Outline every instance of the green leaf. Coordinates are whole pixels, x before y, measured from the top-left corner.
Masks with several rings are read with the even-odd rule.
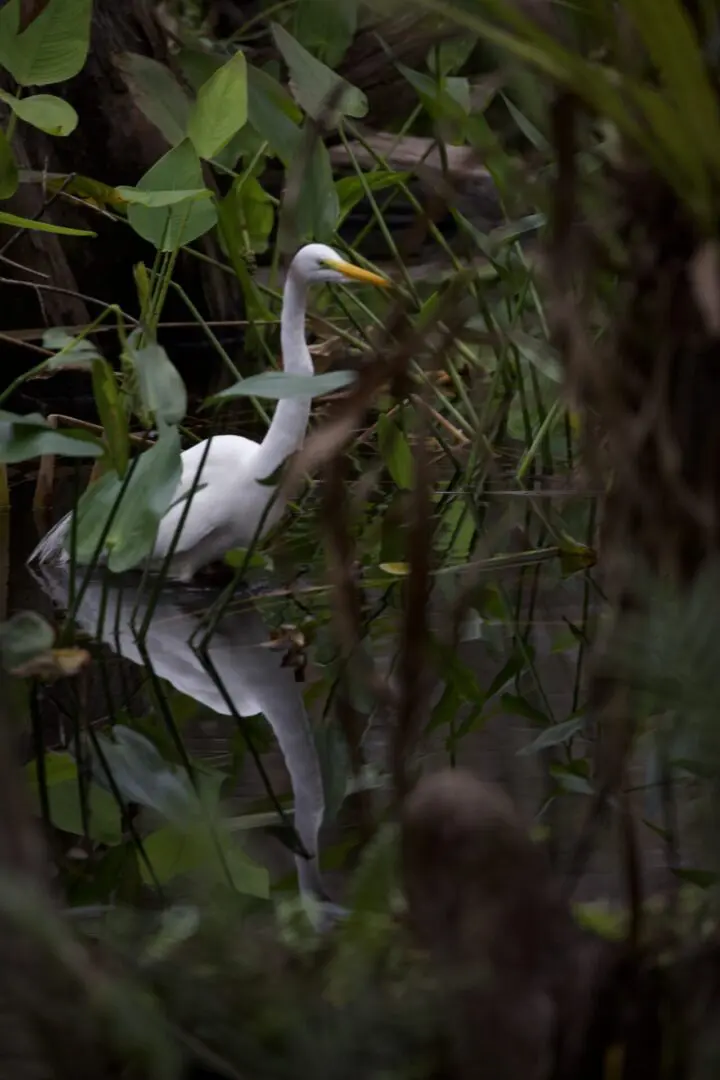
[[[539,709],[534,706],[525,698],[519,695],[508,693],[503,693],[500,700],[503,710],[512,715],[522,716],[545,727],[551,727],[551,722],[548,716]]]
[[[339,203],[339,218],[341,223],[358,202],[365,197],[366,186],[373,192],[396,186],[407,182],[410,177],[410,173],[378,171],[365,174],[362,180],[357,176],[350,176],[342,178],[336,182],[335,186]]]
[[[13,227],[62,235],[96,237],[96,233],[92,231],[59,226],[18,216],[4,211],[0,211],[0,225],[7,225]]]
[[[43,617],[33,611],[22,611],[15,614],[8,620],[0,625],[0,654],[3,666],[7,670],[13,670],[26,664],[37,656],[52,648],[55,638],[55,631]]]
[[[576,795],[594,795],[594,789],[586,774],[587,765],[585,761],[579,759],[567,765],[556,762],[550,766],[550,773],[562,791]]]
[[[250,396],[275,400],[290,398],[315,398],[338,390],[352,384],[356,378],[356,373],[349,371],[330,372],[320,375],[297,375],[271,371],[247,378],[211,398],[209,402],[232,398]]]
[[[182,874],[201,873],[218,884],[231,884],[238,892],[263,899],[269,897],[269,876],[267,870],[252,861],[222,828],[218,828],[212,833],[210,827],[198,826],[192,829],[167,826],[153,832],[144,841],[145,850],[157,878],[162,885]],[[141,872],[148,885],[153,882],[147,868],[141,864]]]
[[[159,250],[172,251],[191,242],[210,230],[217,222],[217,212],[214,203],[208,200],[187,201],[170,207],[151,207],[130,204],[128,208],[128,220],[135,231]],[[157,192],[199,190],[204,189],[201,163],[190,141],[186,139],[168,152],[142,177],[137,186],[140,191]]]
[[[201,159],[212,159],[228,144],[230,140],[246,123],[248,114],[248,99],[246,62],[243,53],[238,51],[201,86],[188,120],[187,133]]]
[[[230,190],[218,208],[220,220],[228,227],[222,231],[224,236],[227,231],[233,236],[240,252],[250,252],[261,253],[267,250],[269,237],[274,223],[274,211],[273,202],[258,180],[251,176],[243,176],[235,179]]]
[[[115,724],[112,730],[112,739],[102,735],[97,736],[104,757],[119,791],[125,800],[155,811],[170,820],[182,821],[196,814],[198,807],[197,796],[186,770],[166,761],[152,742],[142,734],[122,724]]]
[[[584,719],[580,717],[549,726],[529,744],[517,751],[519,756],[528,756],[533,755],[541,751],[567,742],[582,730],[584,725]]]
[[[293,30],[296,38],[306,48],[331,67],[340,63],[353,40],[357,28],[359,0],[332,0],[332,2],[320,3],[315,0],[298,0],[295,5]]]
[[[469,84],[467,80],[454,77],[443,77],[438,84],[438,79],[414,70],[401,63],[395,63],[398,69],[413,87],[428,114],[437,120],[448,121],[463,125],[470,110]]]
[[[17,189],[19,181],[18,170],[12,148],[4,132],[0,128],[0,199],[10,199]]]
[[[158,420],[170,424],[179,423],[185,415],[187,408],[187,394],[185,385],[179,373],[168,357],[164,348],[154,341],[149,342],[140,348],[136,347],[138,332],[133,332],[127,343],[126,353],[137,373],[140,396],[145,409]]]
[[[58,356],[49,359],[46,364],[46,370],[60,370],[64,367],[92,369],[92,362],[101,355],[91,341],[86,338],[72,338],[63,328],[49,328],[43,334],[42,343],[44,348],[58,352]]]
[[[333,180],[332,166],[327,148],[310,128],[305,128],[305,135],[313,141],[309,152],[299,151],[294,158],[288,173],[287,186],[297,183],[299,187],[299,197],[294,208],[294,219],[290,222],[294,228],[295,236],[291,248],[295,249],[302,240],[331,241],[338,223],[339,207]],[[283,203],[283,213],[289,208],[288,203]]]
[[[44,8],[19,35],[21,0],[10,0],[0,11],[0,62],[21,86],[35,86],[63,82],[77,75],[84,65],[89,47],[92,10],[92,0],[50,0]]]
[[[702,889],[707,889],[717,885],[720,880],[720,876],[715,872],[698,868],[673,868],[672,873],[680,880],[695,885]]]
[[[51,427],[43,417],[37,414],[22,416],[0,410],[0,462],[14,463],[31,459],[43,455],[56,454],[69,457],[81,457],[96,458],[102,455],[103,449],[99,441],[87,432],[80,430],[70,429],[60,432]]]
[[[114,469],[120,477],[124,477],[129,458],[129,435],[128,420],[114,372],[108,363],[101,357],[96,357],[92,362],[92,376],[93,392],[108,449],[109,458]]]
[[[0,90],[0,99],[4,101],[20,119],[38,129],[55,136],[68,136],[76,129],[79,120],[77,112],[67,101],[53,95],[39,94],[21,99]]]
[[[91,839],[96,842],[112,846],[122,843],[123,836],[121,810],[112,794],[100,787],[95,783],[90,783],[86,793],[88,817],[88,832]],[[52,785],[48,789],[50,820],[55,827],[76,836],[83,836],[83,821],[81,795],[78,780],[74,779]],[[40,811],[39,798],[36,804],[36,813]]]
[[[68,780],[77,781],[78,773],[76,759],[66,751],[46,751],[44,755],[44,773],[45,783],[48,788]],[[31,789],[38,790],[38,778],[37,761],[33,760],[25,766],[25,774]]]
[[[263,140],[267,141],[273,152],[287,167],[300,147],[301,134],[300,124],[302,117],[300,111],[279,82],[260,68],[248,64],[248,114],[250,123]]]
[[[378,419],[378,445],[381,456],[393,480],[399,488],[408,490],[412,489],[414,480],[414,469],[412,452],[404,434],[396,424],[386,414],[381,414]]]
[[[545,137],[535,126],[517,107],[506,95],[501,93],[500,96],[504,102],[514,122],[520,131],[535,148],[544,153],[551,153],[551,148],[549,142]]]
[[[156,208],[171,206],[187,200],[193,201],[213,197],[213,192],[206,188],[190,190],[146,191],[136,188],[122,186],[115,189],[124,201],[130,204]]]
[[[433,73],[445,76],[460,69],[469,58],[477,44],[477,38],[469,34],[463,34],[462,37],[451,38],[440,41],[438,45],[433,45],[429,50],[426,61],[428,67]]]
[[[358,89],[339,76],[310,53],[278,23],[271,23],[275,43],[288,67],[293,84],[294,96],[305,112],[314,120],[329,121],[328,112],[331,108],[334,122],[343,116],[362,118],[368,113],[367,97]]]
[[[110,571],[119,573],[137,566],[152,551],[160,521],[172,503],[181,477],[180,438],[176,427],[163,428],[155,446],[141,455],[107,538],[106,547],[110,550],[108,564]]]
[[[513,330],[508,334],[508,338],[517,349],[521,356],[535,367],[549,379],[556,383],[560,383],[565,379],[559,355],[547,340],[543,338],[537,338],[520,330]]]
[[[187,94],[166,66],[151,58],[127,51],[115,61],[121,72],[133,99],[144,115],[162,134],[171,146],[181,143],[185,137],[192,104]]]

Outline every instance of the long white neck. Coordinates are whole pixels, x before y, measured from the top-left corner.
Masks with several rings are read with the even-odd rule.
[[[271,424],[261,445],[257,460],[256,477],[262,479],[272,475],[287,457],[300,447],[304,439],[311,409],[311,399],[286,398],[278,402]],[[284,372],[291,374],[312,375],[314,371],[312,360],[305,338],[305,320],[307,296],[307,286],[293,274],[291,267],[286,279],[281,316],[281,344]]]

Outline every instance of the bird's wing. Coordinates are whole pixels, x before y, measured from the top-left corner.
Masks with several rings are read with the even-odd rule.
[[[240,491],[252,459],[258,451],[258,444],[241,436],[222,435],[214,437],[203,465],[206,443],[199,443],[182,453],[182,475],[173,499],[173,505],[161,521],[153,554],[155,558],[164,558],[170,546],[181,517],[185,510],[187,499],[201,464],[202,472],[173,554],[181,554],[192,550],[203,540],[227,523],[230,508],[237,506]]]

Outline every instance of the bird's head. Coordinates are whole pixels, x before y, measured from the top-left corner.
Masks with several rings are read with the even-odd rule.
[[[391,283],[388,279],[348,262],[329,246],[323,244],[313,243],[300,248],[291,263],[290,272],[305,284],[322,283],[364,283],[388,288]]]

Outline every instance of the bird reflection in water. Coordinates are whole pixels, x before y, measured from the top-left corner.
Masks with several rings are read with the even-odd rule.
[[[319,901],[328,916],[336,910],[326,900],[317,859],[318,839],[324,813],[324,794],[320,763],[302,696],[291,666],[285,664],[285,650],[271,644],[270,633],[249,593],[244,604],[233,606],[218,623],[206,648],[207,666],[190,642],[215,594],[207,590],[166,586],[154,598],[152,586],[143,587],[141,574],[111,575],[97,572],[91,576],[75,614],[76,624],[116,653],[138,665],[151,664],[155,674],[183,693],[222,716],[248,717],[263,714],[272,729],[290,777],[294,802],[294,830],[306,855],[295,854],[301,894]],[[30,571],[58,607],[68,609],[70,577],[68,565],[47,564]],[[154,605],[143,641],[139,640],[139,628],[143,626],[151,599]]]

